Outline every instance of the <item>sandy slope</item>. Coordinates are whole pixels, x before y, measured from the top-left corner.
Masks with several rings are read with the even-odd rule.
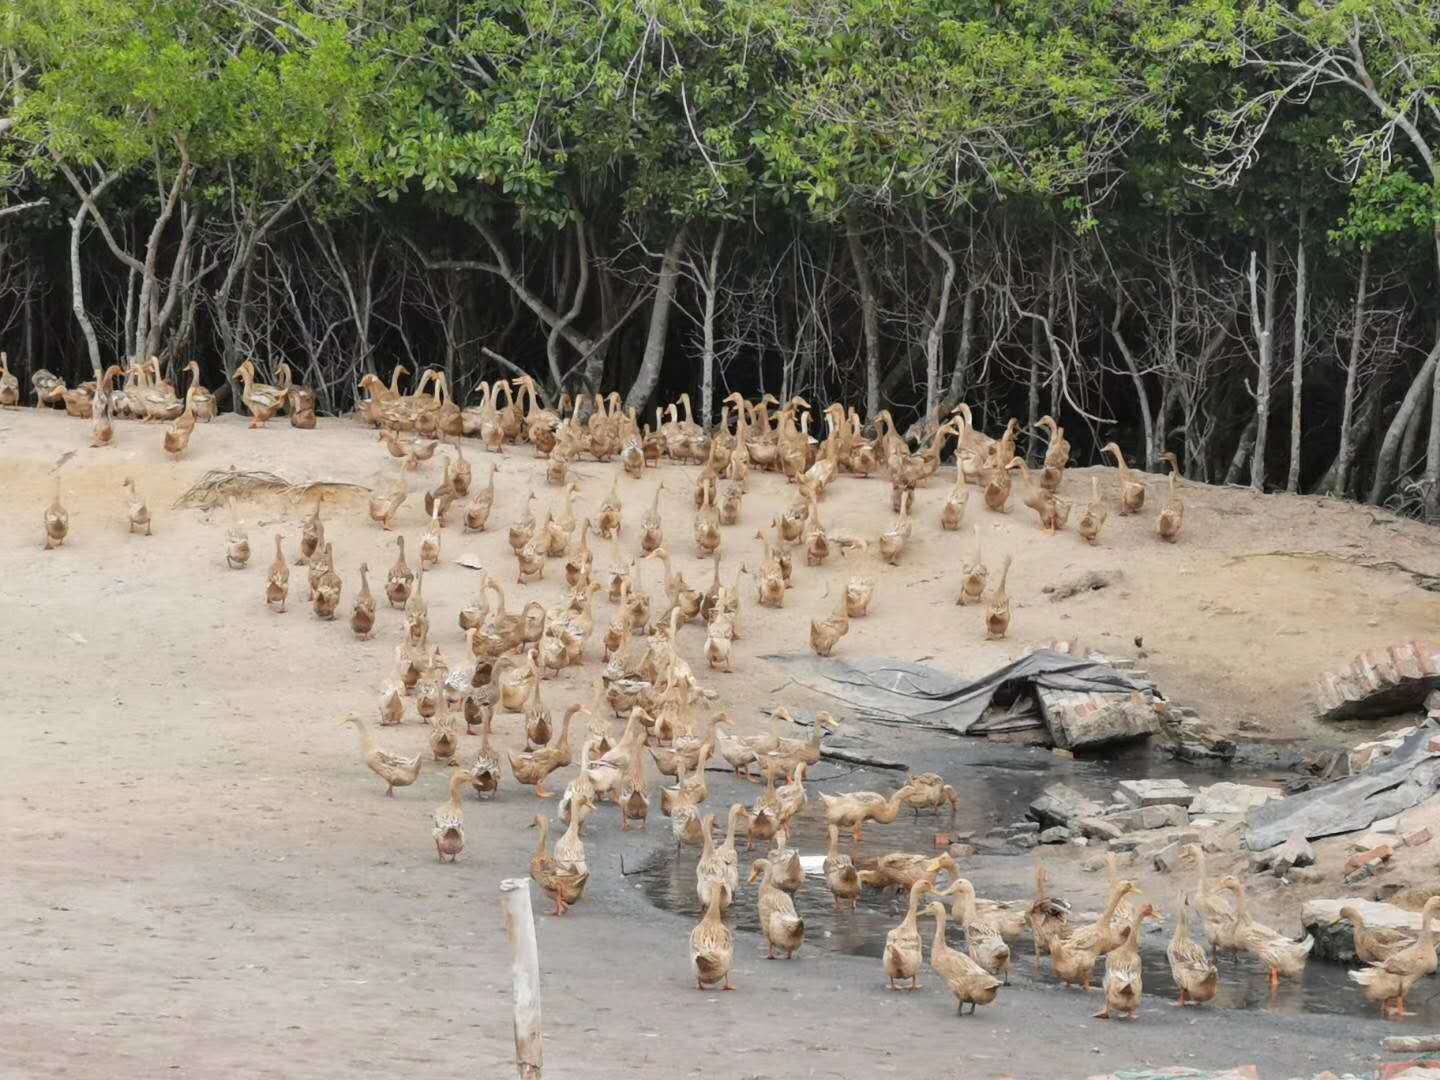
[[[113,448],[87,449],[88,424],[30,411],[0,413],[0,604],[6,627],[0,682],[8,691],[0,782],[0,947],[10,963],[0,1027],[0,1076],[273,1077],[426,1074],[506,1075],[509,1039],[507,954],[492,895],[499,878],[524,874],[536,801],[507,778],[498,804],[466,803],[471,845],[457,867],[435,865],[427,817],[444,796],[438,768],[392,802],[359,763],[354,734],[336,724],[348,710],[370,715],[400,629],[387,611],[375,641],[356,643],[344,621],[318,623],[303,602],[303,570],[295,573],[291,612],[277,617],[260,603],[269,544],[280,530],[292,555],[305,507],[268,501],[244,507],[256,557],[244,572],[223,567],[224,512],[172,511],[170,503],[208,468],[270,469],[292,480],[366,483],[386,460],[372,433],[336,420],[313,432],[247,429],[233,417],[199,429],[183,462],[166,461],[159,428],[121,422]],[[806,647],[808,619],[832,607],[826,591],[860,568],[882,582],[871,619],[856,622],[837,652],[932,658],[947,669],[978,674],[1043,638],[1074,637],[1120,653],[1141,635],[1160,685],[1217,720],[1256,719],[1277,736],[1309,732],[1303,703],[1314,672],[1360,648],[1433,631],[1440,601],[1397,573],[1356,569],[1338,559],[1391,560],[1436,573],[1440,558],[1425,528],[1322,500],[1189,488],[1185,540],[1173,548],[1154,540],[1152,516],[1111,519],[1100,547],[1088,548],[1072,533],[1045,539],[1021,505],[1002,518],[971,506],[991,560],[1014,553],[1012,639],[985,643],[978,611],[951,604],[969,537],[938,530],[944,480],[919,494],[914,545],[895,570],[867,554],[812,570],[801,567],[783,612],[746,609],[734,676],[704,674],[700,631],[686,630],[682,649],[744,729],[756,726],[761,705],[807,702],[757,655]],[[1129,1061],[1345,1063],[1374,1041],[1304,1017],[1149,1013],[1141,1024],[1097,1029],[1079,995],[1017,990],[976,1020],[957,1021],[942,994],[885,995],[872,967],[814,953],[795,965],[765,964],[760,942],[742,940],[734,995],[696,995],[684,972],[686,923],[648,908],[618,872],[619,830],[607,808],[586,832],[597,868],[592,893],[571,919],[541,921],[551,1072],[557,1076],[855,1076],[947,1067],[936,1075],[1080,1076]],[[453,662],[464,653],[455,613],[472,595],[479,576],[448,560],[473,550],[504,579],[513,572],[503,534],[530,483],[548,501],[542,470],[526,447],[503,456],[492,529],[481,537],[446,533],[444,565],[426,581],[437,639]],[[327,513],[350,608],[362,558],[382,576],[394,548],[354,501]],[[873,537],[889,520],[887,486],[842,478],[822,505],[830,529]],[[776,476],[759,477],[723,550],[727,572],[759,551],[750,535],[791,497]],[[690,541],[690,477],[667,465],[663,511],[671,546],[691,583],[709,582]],[[40,552],[40,520],[56,459],[76,450],[61,472],[73,537],[60,552]],[[1039,589],[1092,568],[1124,570],[1120,586],[1052,605]],[[156,515],[153,538],[126,536],[120,481],[133,475]],[[587,694],[595,653],[545,688],[554,710]],[[581,514],[598,504],[612,467],[582,463]],[[622,487],[630,527],[653,491],[654,473]],[[559,598],[561,573],[511,592],[512,601]],[[425,729],[415,724],[381,734],[391,749],[421,750]],[[647,835],[622,841],[636,859],[669,823],[657,816]],[[400,521],[412,542],[423,527],[416,497]],[[1067,478],[1067,493],[1088,493],[1088,471]],[[506,745],[518,744],[513,716],[499,725]],[[1238,558],[1274,551],[1314,553],[1302,558]],[[470,455],[482,479],[490,459],[477,448]],[[1055,1038],[1033,1038],[1037,1011]]]

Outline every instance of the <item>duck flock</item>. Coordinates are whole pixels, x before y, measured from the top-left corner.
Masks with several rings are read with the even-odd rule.
[[[953,449],[956,475],[937,516],[947,532],[969,528],[975,540],[953,586],[956,604],[975,606],[984,638],[1005,638],[1011,629],[1008,553],[992,575],[976,515],[1007,512],[1018,473],[1021,499],[1046,537],[1069,532],[1072,501],[1060,495],[1070,451],[1063,429],[1046,416],[1047,452],[1036,470],[1014,452],[1021,425],[1012,419],[997,437],[978,431],[965,404],[921,427],[917,447],[901,437],[887,411],[865,424],[854,409],[731,394],[715,429],[694,421],[686,394],[643,427],[617,394],[562,398],[549,409],[529,376],[480,385],[478,405],[456,406],[442,372],[426,372],[408,395],[398,366],[389,384],[367,374],[358,415],[376,428],[386,475],[369,491],[368,516],[378,530],[392,530],[416,485],[428,525],[411,553],[402,535],[376,595],[364,562],[348,616],[355,637],[370,639],[386,609],[398,610],[403,628],[371,722],[352,714],[365,765],[393,792],[416,782],[424,757],[383,749],[376,734],[413,714],[428,726],[429,758],[450,771],[448,800],[433,812],[431,836],[438,860],[454,862],[465,852],[465,798],[494,799],[506,772],[542,800],[558,796],[555,817],[537,814],[538,843],[529,870],[560,916],[583,900],[590,873],[583,831],[586,818],[609,803],[627,829],[645,827],[652,803],[651,770],[673,782],[658,791],[676,845],[697,849],[696,892],[705,914],[689,937],[690,968],[697,987],[730,989],[735,937],[726,912],[741,899],[741,850],[763,845],[746,874],[770,956],[794,957],[807,931],[792,899],[807,877],[790,835],[801,814],[822,814],[829,834],[822,875],[838,909],[854,906],[866,887],[909,897],[905,916],[886,938],[882,967],[891,989],[917,989],[925,956],[918,919],[934,918],[927,960],[963,1009],[992,1003],[1007,983],[1013,947],[1026,935],[1062,984],[1088,989],[1102,956],[1105,1006],[1096,1016],[1136,1016],[1142,993],[1141,928],[1162,915],[1112,863],[1108,902],[1097,920],[1080,922],[1049,890],[1037,862],[1035,896],[1007,901],[979,898],[951,855],[896,852],[866,859],[840,851],[842,837],[859,844],[865,826],[891,824],[903,809],[956,809],[958,792],[935,773],[914,776],[889,796],[866,790],[808,798],[806,775],[838,721],[823,711],[804,738],[787,737],[783,708],[763,735],[735,736],[716,689],[703,685],[677,646],[682,630],[699,625],[709,671],[732,672],[746,595],[761,609],[783,609],[794,574],[876,548],[868,570],[836,580],[834,610],[812,614],[808,644],[818,656],[831,656],[855,619],[870,618],[880,576],[903,559],[911,536],[913,501]],[[535,492],[505,511],[517,592],[551,572],[567,582],[562,603],[513,605],[501,580],[485,572],[477,597],[458,613],[467,659],[453,666],[443,654],[424,594],[425,573],[437,566],[447,530],[485,533],[496,510],[496,456],[480,485],[464,452],[466,443],[499,456],[527,444],[559,497],[537,518]],[[1216,997],[1221,950],[1250,953],[1268,967],[1272,987],[1303,972],[1313,941],[1296,942],[1252,919],[1238,878],[1207,881],[1203,849],[1191,847],[1199,876],[1176,910],[1168,957],[1181,1005],[1199,1005]],[[92,446],[111,445],[116,415],[164,424],[163,449],[179,458],[217,406],[194,366],[183,398],[152,359],[72,390],[46,371],[31,378],[37,402],[92,421]],[[1351,975],[1387,1015],[1405,1015],[1405,995],[1437,966],[1430,924],[1440,898],[1428,903],[1418,941],[1366,928],[1357,912],[1347,911],[1365,967]],[[293,565],[305,568],[305,601],[322,621],[340,617],[344,585],[319,499],[303,523]],[[822,506],[833,484],[887,478],[893,521],[879,536],[857,536],[823,524]],[[286,416],[294,427],[314,427],[316,398],[281,365],[278,385],[263,384],[249,360],[234,373],[254,428]],[[1098,545],[1112,508],[1121,518],[1144,514],[1146,491],[1114,444],[1115,484],[1094,477],[1074,531],[1083,543]],[[733,803],[718,843],[706,771],[723,758],[739,779],[765,784],[754,804]],[[570,704],[557,721],[542,698],[547,678],[588,662],[597,665],[590,702]],[[779,471],[794,488],[788,504],[747,511],[739,524],[752,470]],[[1164,501],[1154,516],[1153,537],[1170,544],[1180,539],[1186,513],[1172,456]],[[262,601],[277,614],[289,610],[292,561],[277,534]],[[572,466],[583,457],[614,466],[591,514],[576,514],[581,487]],[[694,492],[689,538],[664,527],[659,499],[667,484]],[[223,547],[227,567],[241,570],[251,562],[250,538],[233,505]],[[45,549],[62,548],[71,527],[58,483],[43,516]],[[683,543],[714,566],[709,587],[688,583],[670,556]],[[496,714],[520,716],[525,749],[501,755],[492,742]],[[150,534],[151,512],[133,480],[125,480],[130,530]],[[627,517],[623,489],[648,474],[658,476],[636,516]],[[559,793],[545,789],[547,778],[573,763],[572,735],[580,745],[577,773]],[[19,387],[0,354],[0,406],[18,406]],[[724,573],[722,556],[743,542],[751,557]],[[610,566],[596,567],[590,536],[611,546]],[[963,927],[965,951],[946,943],[947,918]],[[646,564],[662,564],[660,591],[645,586]],[[441,477],[432,485],[413,481],[439,457]],[[599,593],[613,614],[596,624]]]

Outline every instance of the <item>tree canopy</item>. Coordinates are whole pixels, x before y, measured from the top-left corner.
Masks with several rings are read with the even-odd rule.
[[[635,406],[681,390],[698,390],[707,422],[728,389],[844,399],[924,425],[927,412],[967,400],[986,424],[1058,414],[1083,455],[1115,437],[1142,467],[1173,449],[1192,478],[1355,493],[1440,517],[1440,12],[1413,0],[985,0],[14,0],[0,17],[0,343],[21,373],[45,366],[72,381],[139,354],[198,360],[212,379],[251,356],[263,369],[289,358],[336,411],[349,407],[358,375],[394,364],[442,366],[460,392],[493,378],[532,371],[551,393],[618,387]]]

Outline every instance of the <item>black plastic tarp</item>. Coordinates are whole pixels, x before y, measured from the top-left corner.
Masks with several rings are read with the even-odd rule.
[[[801,654],[770,655],[762,658],[787,669],[798,682],[818,692],[842,700],[861,714],[898,723],[910,723],[960,734],[978,734],[982,715],[992,703],[1005,704],[1033,688],[1127,695],[1133,691],[1154,692],[1154,686],[1102,662],[1077,658],[1049,650],[1038,650],[973,682],[922,664],[881,657],[862,658],[852,661]]]

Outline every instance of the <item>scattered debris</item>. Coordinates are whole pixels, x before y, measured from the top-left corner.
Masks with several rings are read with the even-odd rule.
[[[1344,870],[1348,874],[1362,867],[1389,861],[1393,856],[1393,848],[1387,844],[1352,856],[1344,863]]]
[[[1039,797],[1030,804],[1026,815],[1039,823],[1042,827],[1059,826],[1075,829],[1081,825],[1082,819],[1100,817],[1105,809],[1097,802],[1088,798],[1075,789],[1063,783],[1056,783],[1047,786]]]
[[[1261,852],[1282,843],[1298,830],[1311,839],[1359,831],[1380,819],[1391,817],[1420,803],[1440,789],[1440,755],[1429,746],[1440,728],[1428,721],[1389,756],[1374,763],[1361,774],[1257,807],[1248,816],[1247,848]],[[1202,813],[1205,790],[1192,806]]]
[[[1419,1059],[1410,1062],[1385,1064],[1376,1075],[1374,1080],[1434,1080],[1437,1068],[1440,1068],[1440,1064],[1431,1059]],[[1348,1078],[1337,1078],[1337,1080],[1348,1080]]]
[[[208,509],[223,504],[230,498],[241,500],[263,494],[273,494],[295,501],[301,501],[313,496],[333,495],[343,492],[364,493],[370,490],[362,485],[335,481],[318,481],[302,484],[295,484],[276,474],[260,470],[244,471],[233,469],[209,470],[193,485],[178,497],[173,504],[174,508]]]
[[[1244,1065],[1218,1071],[1177,1066],[1165,1067],[1139,1067],[1131,1069],[1124,1069],[1114,1073],[1091,1076],[1086,1080],[1259,1080],[1259,1073],[1254,1065]]]
[[[1036,692],[1041,704],[1044,721],[1054,744],[1070,750],[1089,749],[1109,744],[1149,737],[1161,729],[1156,703],[1137,690],[1124,697],[1115,694],[1037,687]]]
[[[1347,849],[1353,852],[1363,852],[1383,845],[1392,843],[1394,836],[1374,831],[1370,831],[1358,835],[1348,842]]]
[[[1276,876],[1285,876],[1292,868],[1311,866],[1317,861],[1314,849],[1301,832],[1296,832],[1283,844],[1273,852],[1272,865]]]
[[[1350,774],[1360,772],[1370,764],[1390,755],[1402,746],[1406,738],[1413,734],[1416,729],[1413,725],[1386,734],[1379,739],[1363,742],[1352,748],[1347,755]]]
[[[1188,808],[1195,799],[1195,791],[1179,779],[1142,779],[1120,781],[1118,785],[1120,795],[1137,807],[1153,806],[1171,804]]]
[[[1235,740],[1216,730],[1198,718],[1190,708],[1172,707],[1158,710],[1162,727],[1169,740],[1162,744],[1166,752],[1183,761],[1232,761],[1237,753],[1238,745]]]
[[[1318,717],[1330,721],[1369,717],[1386,717],[1421,707],[1430,692],[1440,687],[1440,646],[1428,641],[1405,641],[1381,650],[1368,651],[1355,657],[1348,666],[1323,673],[1318,680],[1316,691]]]
[[[1068,842],[1073,838],[1074,834],[1071,829],[1063,826],[1054,826],[1039,833],[1038,838],[1040,844],[1059,844]]]
[[[1108,841],[1117,839],[1123,835],[1123,830],[1118,826],[1100,818],[1083,818],[1079,822],[1079,828],[1082,835],[1088,838]]]
[[[1226,782],[1221,782],[1201,789],[1190,805],[1191,812],[1198,814],[1244,814],[1269,801],[1281,798],[1281,792],[1272,788]]]
[[[1382,1047],[1386,1052],[1395,1053],[1420,1053],[1440,1051],[1440,1035],[1429,1035],[1427,1036],[1390,1036],[1382,1040]]]
[[[1126,833],[1184,826],[1189,823],[1189,815],[1183,806],[1166,804],[1124,810],[1116,813],[1107,813],[1102,819],[1104,823],[1119,829],[1122,833]]]
[[[1051,602],[1063,601],[1083,592],[1099,591],[1124,579],[1123,571],[1113,571],[1090,571],[1058,584],[1047,585],[1040,590],[1050,597]]]
[[[1172,842],[1153,854],[1151,860],[1155,870],[1161,873],[1170,873],[1179,864],[1182,845]]]

